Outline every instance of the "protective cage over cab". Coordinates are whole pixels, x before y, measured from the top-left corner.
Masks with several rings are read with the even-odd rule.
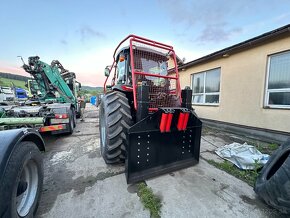
[[[194,165],[199,162],[201,130],[202,124],[194,112],[191,102],[192,96],[192,91],[188,89],[181,90],[180,87],[177,63],[175,53],[172,46],[167,45],[137,36],[133,35],[128,35],[118,46],[113,55],[114,59],[113,64],[105,69],[106,81],[104,85],[104,92],[106,93],[102,99],[100,107],[100,128],[101,152],[106,163],[115,163],[126,160],[125,161],[127,183],[134,183],[159,175]],[[129,46],[123,48],[118,51],[120,47],[125,41],[129,41]],[[112,75],[111,86],[105,85],[110,75]],[[106,88],[110,88],[109,92]]]

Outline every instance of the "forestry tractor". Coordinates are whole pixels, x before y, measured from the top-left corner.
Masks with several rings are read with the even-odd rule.
[[[178,69],[175,52],[171,46],[134,35],[130,35],[122,40],[115,50],[113,57],[113,64],[105,68],[105,72],[106,80],[104,84],[104,95],[101,101],[99,112],[101,154],[107,164],[125,162],[125,170],[127,182],[129,184],[141,181],[161,174],[168,173],[197,164],[199,160],[201,131],[202,124],[192,108],[191,100],[193,91],[188,88],[181,90],[179,79]],[[125,42],[129,42],[129,46],[119,49]],[[111,85],[107,85],[108,78],[112,78]]]

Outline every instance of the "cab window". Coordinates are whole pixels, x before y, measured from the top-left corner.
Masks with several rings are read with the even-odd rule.
[[[119,61],[117,65],[117,84],[122,84],[126,83],[126,66],[127,60],[125,60],[121,62]]]

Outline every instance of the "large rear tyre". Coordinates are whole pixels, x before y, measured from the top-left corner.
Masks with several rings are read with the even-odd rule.
[[[4,173],[3,179],[0,185],[0,217],[10,217],[14,218],[23,217],[33,217],[36,211],[41,194],[43,182],[43,168],[42,157],[40,152],[38,148],[33,142],[26,141],[18,144],[15,148],[11,155]]]
[[[279,147],[273,154],[263,168],[256,182],[254,190],[266,203],[277,209],[283,213],[290,214],[290,139],[288,141]]]
[[[102,98],[99,111],[99,122],[101,154],[107,164],[117,163],[124,162],[126,153],[126,143],[127,131],[132,124],[132,118],[131,113],[130,106],[127,99],[125,94],[118,91],[114,91],[107,94]]]

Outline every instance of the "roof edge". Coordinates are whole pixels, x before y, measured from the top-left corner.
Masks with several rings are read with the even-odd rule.
[[[224,55],[230,52],[232,52],[239,49],[245,48],[249,46],[252,46],[258,43],[266,40],[286,32],[290,32],[290,24],[289,24],[279,28],[265,33],[255,37],[239,43],[223,49],[212,53],[210,54],[194,60],[179,66],[179,69],[182,69],[187,68],[194,65],[217,57],[220,55]]]

